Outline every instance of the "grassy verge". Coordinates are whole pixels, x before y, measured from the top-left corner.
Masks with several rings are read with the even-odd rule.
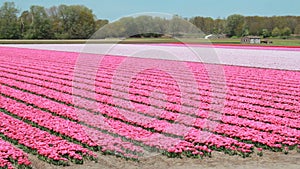
[[[236,45],[240,44],[240,40],[239,38],[233,39],[228,38],[222,39],[214,39],[210,40],[200,39],[184,39],[162,38],[130,38],[128,39],[108,39],[90,40],[86,40],[82,39],[78,40],[0,40],[0,44],[79,44],[92,43],[101,44],[112,43],[129,44],[150,43],[185,43],[206,44],[225,44],[229,45],[232,44]],[[268,39],[274,43],[270,44],[259,44],[257,45],[266,46],[300,46],[300,39],[282,39],[270,38]]]

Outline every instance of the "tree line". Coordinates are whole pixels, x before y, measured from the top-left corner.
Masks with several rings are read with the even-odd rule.
[[[127,17],[121,19],[111,24],[106,19],[97,19],[92,10],[82,5],[62,5],[46,8],[42,6],[32,5],[29,10],[20,11],[13,2],[4,2],[0,9],[0,39],[86,39],[94,35],[94,38],[117,37],[159,37],[167,34],[173,36],[185,32],[191,34],[198,33],[193,25],[200,29],[205,34],[221,34],[230,37],[238,37],[252,35],[267,37],[288,37],[292,34],[300,34],[300,16],[274,16],[270,17],[258,16],[244,16],[237,14],[230,15],[226,18],[220,18],[214,19],[210,17],[204,17],[198,16],[190,18],[182,18],[176,15],[169,19],[158,17],[147,16]],[[104,25],[108,25],[101,32],[101,34],[93,34]]]
[[[274,16],[270,17],[258,16],[243,16],[238,14],[234,14],[229,16],[225,19],[215,19],[208,17],[201,17],[199,16],[191,18],[190,21],[207,34],[225,34],[229,37],[237,36],[238,37],[250,35],[253,35],[267,37],[287,37],[293,34],[300,34],[300,16]]]
[[[46,8],[42,6],[32,5],[29,10],[22,11],[18,10],[13,2],[5,2],[0,8],[0,39],[84,39],[88,38],[98,29],[109,22],[106,20],[101,20],[96,18],[91,9],[81,5],[71,5],[69,6],[65,5],[53,6],[49,8]]]
[[[176,15],[170,18],[157,17],[153,16],[139,15],[141,16],[128,17],[124,17],[117,21],[107,25],[101,29],[101,31],[95,33],[92,38],[103,38],[112,37],[110,38],[121,37],[127,38],[130,37],[134,37],[138,38],[143,37],[152,37],[152,38],[165,36],[174,37],[182,37],[191,36],[198,37],[202,37],[205,35],[198,28],[186,20],[182,19],[180,16]]]

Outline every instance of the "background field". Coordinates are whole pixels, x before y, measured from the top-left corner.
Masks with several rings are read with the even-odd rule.
[[[233,39],[228,38],[224,39],[214,39],[210,40],[200,39],[180,39],[180,40],[169,38],[131,38],[129,39],[124,39],[126,40],[118,39],[110,39],[88,40],[0,40],[0,44],[84,44],[88,42],[91,43],[98,43],[102,44],[109,43],[113,43],[117,42],[122,44],[126,44],[151,43],[177,43],[181,41],[181,42],[188,43],[199,43],[226,44],[240,44],[240,40],[239,38]],[[257,46],[300,46],[300,39],[287,39],[269,38],[269,40],[273,41],[273,44],[260,44]]]

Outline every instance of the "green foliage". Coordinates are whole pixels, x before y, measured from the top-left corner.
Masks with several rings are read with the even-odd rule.
[[[54,34],[52,30],[52,25],[51,21],[48,16],[44,7],[40,6],[31,6],[30,9],[30,14],[32,18],[32,21],[29,28],[25,33],[25,37],[29,38],[30,39],[51,39],[54,35]]]
[[[291,34],[291,29],[288,27],[284,27],[286,28],[283,28],[282,32],[282,36],[290,36]]]
[[[245,28],[243,31],[243,32],[242,36],[246,36],[250,35],[249,30],[250,29]]]
[[[252,16],[244,16],[236,14],[231,15],[227,18],[220,18],[214,19],[210,17],[206,17],[196,16],[189,19],[176,15],[169,20],[163,18],[147,16],[131,17],[127,17],[120,20],[115,23],[107,25],[110,21],[102,19],[97,19],[94,15],[92,10],[82,5],[61,5],[48,8],[33,5],[27,10],[20,12],[15,6],[14,2],[4,2],[0,8],[0,39],[85,39],[90,38],[98,29],[103,28],[101,35],[97,35],[93,38],[118,37],[160,37],[164,35],[169,36],[181,36],[187,32],[191,33],[196,31],[192,30],[190,25],[185,21],[188,20],[199,29],[207,35],[210,34],[216,34],[218,35],[225,34],[229,37],[236,37],[252,35],[267,37],[271,36],[276,37],[286,38],[293,34],[300,34],[300,16],[274,16],[270,17]],[[196,34],[200,32],[199,30]]]
[[[130,17],[126,17],[119,20],[110,24],[105,26],[101,31],[96,33],[93,38],[126,38],[130,37],[141,38],[156,38],[161,37],[165,35],[169,37],[178,37],[197,36],[202,35],[198,28],[197,28],[192,24],[179,16],[176,15],[169,19],[158,17],[149,16],[141,15],[142,16]]]
[[[295,34],[299,35],[300,33],[300,23],[297,25],[296,26],[294,30],[294,34]]]
[[[269,29],[263,29],[261,35],[264,37],[262,38],[270,37],[271,34],[270,33],[268,30]]]
[[[272,36],[275,37],[279,37],[281,34],[281,30],[277,27],[275,27],[272,31]]]
[[[85,6],[77,5],[68,6],[66,5],[61,5],[58,7],[54,6],[47,9],[44,7],[35,5],[31,6],[29,10],[23,11],[19,17],[17,16],[19,12],[16,8],[14,2],[5,2],[0,9],[0,39],[16,39],[20,38],[27,39],[86,39],[90,37],[96,30],[96,26],[99,28],[108,23],[107,19],[96,23],[96,19],[92,11]]]
[[[190,22],[197,26],[199,29],[207,34],[216,33],[221,33],[221,30],[224,29],[225,25],[225,21],[220,19],[214,20],[210,17],[202,17],[198,16],[191,19],[190,18]]]
[[[96,26],[95,29],[98,30],[109,23],[109,21],[108,20],[104,20],[98,19],[99,20],[95,21]]]
[[[19,11],[15,6],[14,2],[6,2],[1,6],[0,11],[0,39],[16,39],[20,38],[20,33],[18,25],[18,19],[17,15],[19,12]]]
[[[226,32],[229,37],[236,36],[238,36],[239,37],[243,35],[243,31],[245,22],[244,16],[236,14],[232,15],[231,15],[227,18],[226,27]]]
[[[74,39],[84,39],[88,38],[95,32],[96,26],[95,18],[91,10],[84,6],[80,5],[73,5],[69,6],[65,5],[60,5],[57,10],[58,10],[58,17],[61,18],[58,25],[62,25],[62,29],[61,33],[63,36],[67,35],[67,38]]]

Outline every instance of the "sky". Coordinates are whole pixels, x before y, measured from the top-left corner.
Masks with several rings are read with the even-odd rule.
[[[72,5],[84,5],[93,10],[98,19],[107,19],[110,21],[114,21],[120,18],[140,13],[151,12],[165,13],[173,15],[177,14],[183,17],[189,18],[195,16],[202,16],[216,18],[225,18],[232,14],[241,14],[247,16],[259,15],[260,16],[270,16],[295,15],[300,16],[300,0],[0,0],[1,6],[6,1],[13,1],[21,11],[28,10],[31,5],[41,5],[46,7],[57,6],[61,4]]]

